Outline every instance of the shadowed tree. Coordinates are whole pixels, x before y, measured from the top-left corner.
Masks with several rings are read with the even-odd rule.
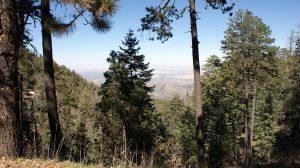
[[[39,11],[40,6],[37,5],[38,0],[16,0],[16,5],[18,17],[19,29],[20,34],[21,46],[19,47],[25,47],[28,45],[34,48],[36,48],[30,43],[32,40],[30,37],[30,32],[27,26],[33,23],[35,24],[38,20],[40,15],[40,9]]]
[[[286,121],[290,128],[292,134],[298,134],[300,129],[299,105],[300,95],[299,89],[300,83],[299,71],[300,67],[300,38],[299,38],[295,40],[295,45],[294,54],[289,56],[288,55],[287,63],[288,69],[288,73],[287,75],[289,79],[289,82],[287,86],[287,92],[290,93],[287,97],[288,97],[287,101],[285,103],[285,109],[284,107]]]
[[[43,49],[44,69],[44,76],[46,95],[47,107],[49,122],[50,129],[51,133],[50,144],[50,152],[57,152],[62,144],[62,133],[59,121],[59,116],[57,106],[56,91],[55,86],[54,73],[53,62],[52,39],[52,34],[59,35],[63,35],[68,33],[74,30],[75,22],[79,17],[83,17],[87,23],[91,25],[96,31],[101,32],[105,32],[110,29],[111,25],[109,20],[114,13],[116,9],[116,5],[114,0],[98,0],[94,1],[64,0],[58,2],[64,5],[68,5],[73,6],[76,12],[70,22],[66,23],[60,22],[62,21],[55,17],[51,13],[51,0],[41,0],[41,14],[42,36]],[[87,13],[87,15],[83,14]]]
[[[21,152],[20,139],[19,102],[18,79],[18,53],[20,42],[19,37],[19,33],[17,19],[17,13],[14,0],[1,0],[0,3],[0,117],[0,157],[15,157],[19,156]]]
[[[197,17],[196,4],[195,0],[189,0],[190,28],[192,43],[192,58],[193,62],[194,84],[195,95],[196,117],[196,138],[198,150],[198,157],[199,167],[205,167],[204,150],[204,142],[203,119],[202,105],[201,86],[201,80],[200,69],[199,54],[198,43],[199,45],[197,30]],[[160,4],[156,7],[147,7],[146,9],[147,13],[145,17],[141,19],[142,23],[140,31],[151,31],[157,33],[156,39],[163,42],[167,40],[173,36],[172,31],[172,27],[171,25],[174,20],[181,18],[186,8],[180,10],[176,7],[175,0],[162,0]],[[220,9],[224,13],[229,11],[233,9],[234,4],[227,6],[227,0],[205,0],[206,4],[214,9]],[[154,40],[153,36],[150,40]]]

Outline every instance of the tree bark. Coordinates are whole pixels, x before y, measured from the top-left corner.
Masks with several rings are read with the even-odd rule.
[[[48,115],[49,121],[49,125],[51,134],[50,141],[50,147],[51,157],[55,157],[60,150],[60,148],[62,145],[62,133],[59,121],[59,116],[57,106],[56,92],[55,85],[54,75],[53,60],[52,44],[51,29],[51,25],[49,24],[49,20],[51,16],[50,13],[50,0],[42,0],[41,5],[41,12],[42,20],[41,18],[42,30],[43,55],[44,67],[44,77],[46,94],[47,108]]]
[[[251,125],[250,130],[251,128],[250,137],[250,159],[251,157],[250,167],[252,167],[253,150],[253,146],[254,142],[253,138],[254,136],[254,127],[255,117],[256,101],[256,81],[255,79],[254,83],[252,103],[251,119]]]
[[[248,123],[247,117],[246,115],[245,124],[245,132],[244,136],[245,134],[244,139],[244,146],[245,144],[244,149],[244,167],[247,167],[248,163],[248,154],[247,156],[248,150],[248,145],[247,147],[248,141],[248,131],[247,127]]]
[[[252,156],[251,147],[251,119],[250,104],[249,91],[250,93],[249,84],[249,72],[247,72],[245,78],[245,89],[246,95],[245,93],[246,105],[246,115],[245,132],[245,167],[247,168],[251,167]]]
[[[11,0],[0,0],[0,157],[16,157],[20,156],[21,152],[21,144],[20,140],[21,138],[19,121],[20,117],[19,108],[19,101],[18,78],[18,55],[19,45],[20,45],[17,15],[15,5],[15,1]]]
[[[194,83],[195,96],[196,114],[196,137],[198,152],[198,156],[199,168],[203,168],[205,167],[204,148],[204,141],[203,122],[202,101],[201,90],[201,81],[200,68],[199,55],[199,51],[198,44],[199,44],[197,32],[197,26],[196,22],[197,22],[195,6],[195,0],[189,0],[190,16],[191,35],[192,39],[192,53],[193,63]]]

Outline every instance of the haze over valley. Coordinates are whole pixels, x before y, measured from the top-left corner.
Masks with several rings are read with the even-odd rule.
[[[178,95],[181,97],[187,96],[185,95],[189,94],[190,95],[193,89],[193,76],[191,68],[187,67],[155,67],[154,70],[152,79],[149,85],[155,85],[155,88],[153,93],[153,98],[158,99],[170,99],[176,95]],[[86,69],[77,69],[76,72],[77,72],[82,76],[88,80],[98,85],[99,85],[105,81],[103,74],[107,69],[105,68],[93,68],[89,69],[85,68]]]

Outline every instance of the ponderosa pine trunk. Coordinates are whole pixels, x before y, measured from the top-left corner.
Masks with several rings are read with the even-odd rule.
[[[248,150],[248,145],[247,147],[248,141],[248,137],[247,139],[248,135],[248,126],[247,128],[248,123],[247,116],[245,119],[245,131],[244,136],[245,134],[244,139],[244,163],[243,161],[244,167],[248,167],[245,165],[248,165],[248,154],[247,156]]]
[[[251,167],[252,156],[251,153],[251,119],[250,104],[250,100],[249,93],[250,95],[249,82],[249,72],[247,72],[245,76],[245,92],[246,114],[245,131],[245,160],[244,167],[248,168]]]
[[[50,147],[51,157],[55,157],[57,155],[61,148],[62,144],[62,133],[59,121],[59,116],[57,106],[56,91],[55,87],[54,72],[53,62],[52,41],[51,32],[50,17],[51,19],[50,10],[50,0],[42,0],[41,5],[41,12],[42,36],[43,52],[44,70],[44,78],[46,94],[47,110],[48,114],[49,124],[51,134],[50,141]]]
[[[197,22],[195,6],[195,0],[189,0],[190,24],[191,28],[192,46],[193,69],[194,77],[194,88],[195,92],[196,118],[196,131],[197,151],[199,166],[199,168],[203,168],[205,167],[204,148],[204,142],[203,121],[202,103],[201,88],[201,79],[200,70],[199,51],[198,44],[199,44],[197,32],[197,26],[196,22]]]
[[[16,157],[20,156],[21,152],[21,138],[19,121],[20,117],[19,108],[19,101],[18,78],[18,53],[20,42],[16,11],[15,6],[15,0],[0,0],[0,157]]]
[[[253,152],[254,138],[253,140],[254,136],[254,129],[255,117],[256,101],[256,81],[255,79],[254,83],[252,103],[251,119],[251,125],[250,130],[251,128],[250,137],[250,157],[251,161],[250,163],[250,167],[252,167],[253,163]]]

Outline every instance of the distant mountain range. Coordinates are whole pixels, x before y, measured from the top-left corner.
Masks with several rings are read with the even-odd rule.
[[[153,77],[149,85],[155,85],[155,90],[153,93],[153,97],[157,99],[171,99],[173,96],[178,95],[181,97],[183,97],[192,92],[193,88],[193,77],[192,70],[188,68],[184,67],[165,67],[161,68],[155,68]],[[80,69],[75,71],[77,71],[77,72],[89,81],[99,85],[105,81],[103,74],[106,70],[107,69]]]

